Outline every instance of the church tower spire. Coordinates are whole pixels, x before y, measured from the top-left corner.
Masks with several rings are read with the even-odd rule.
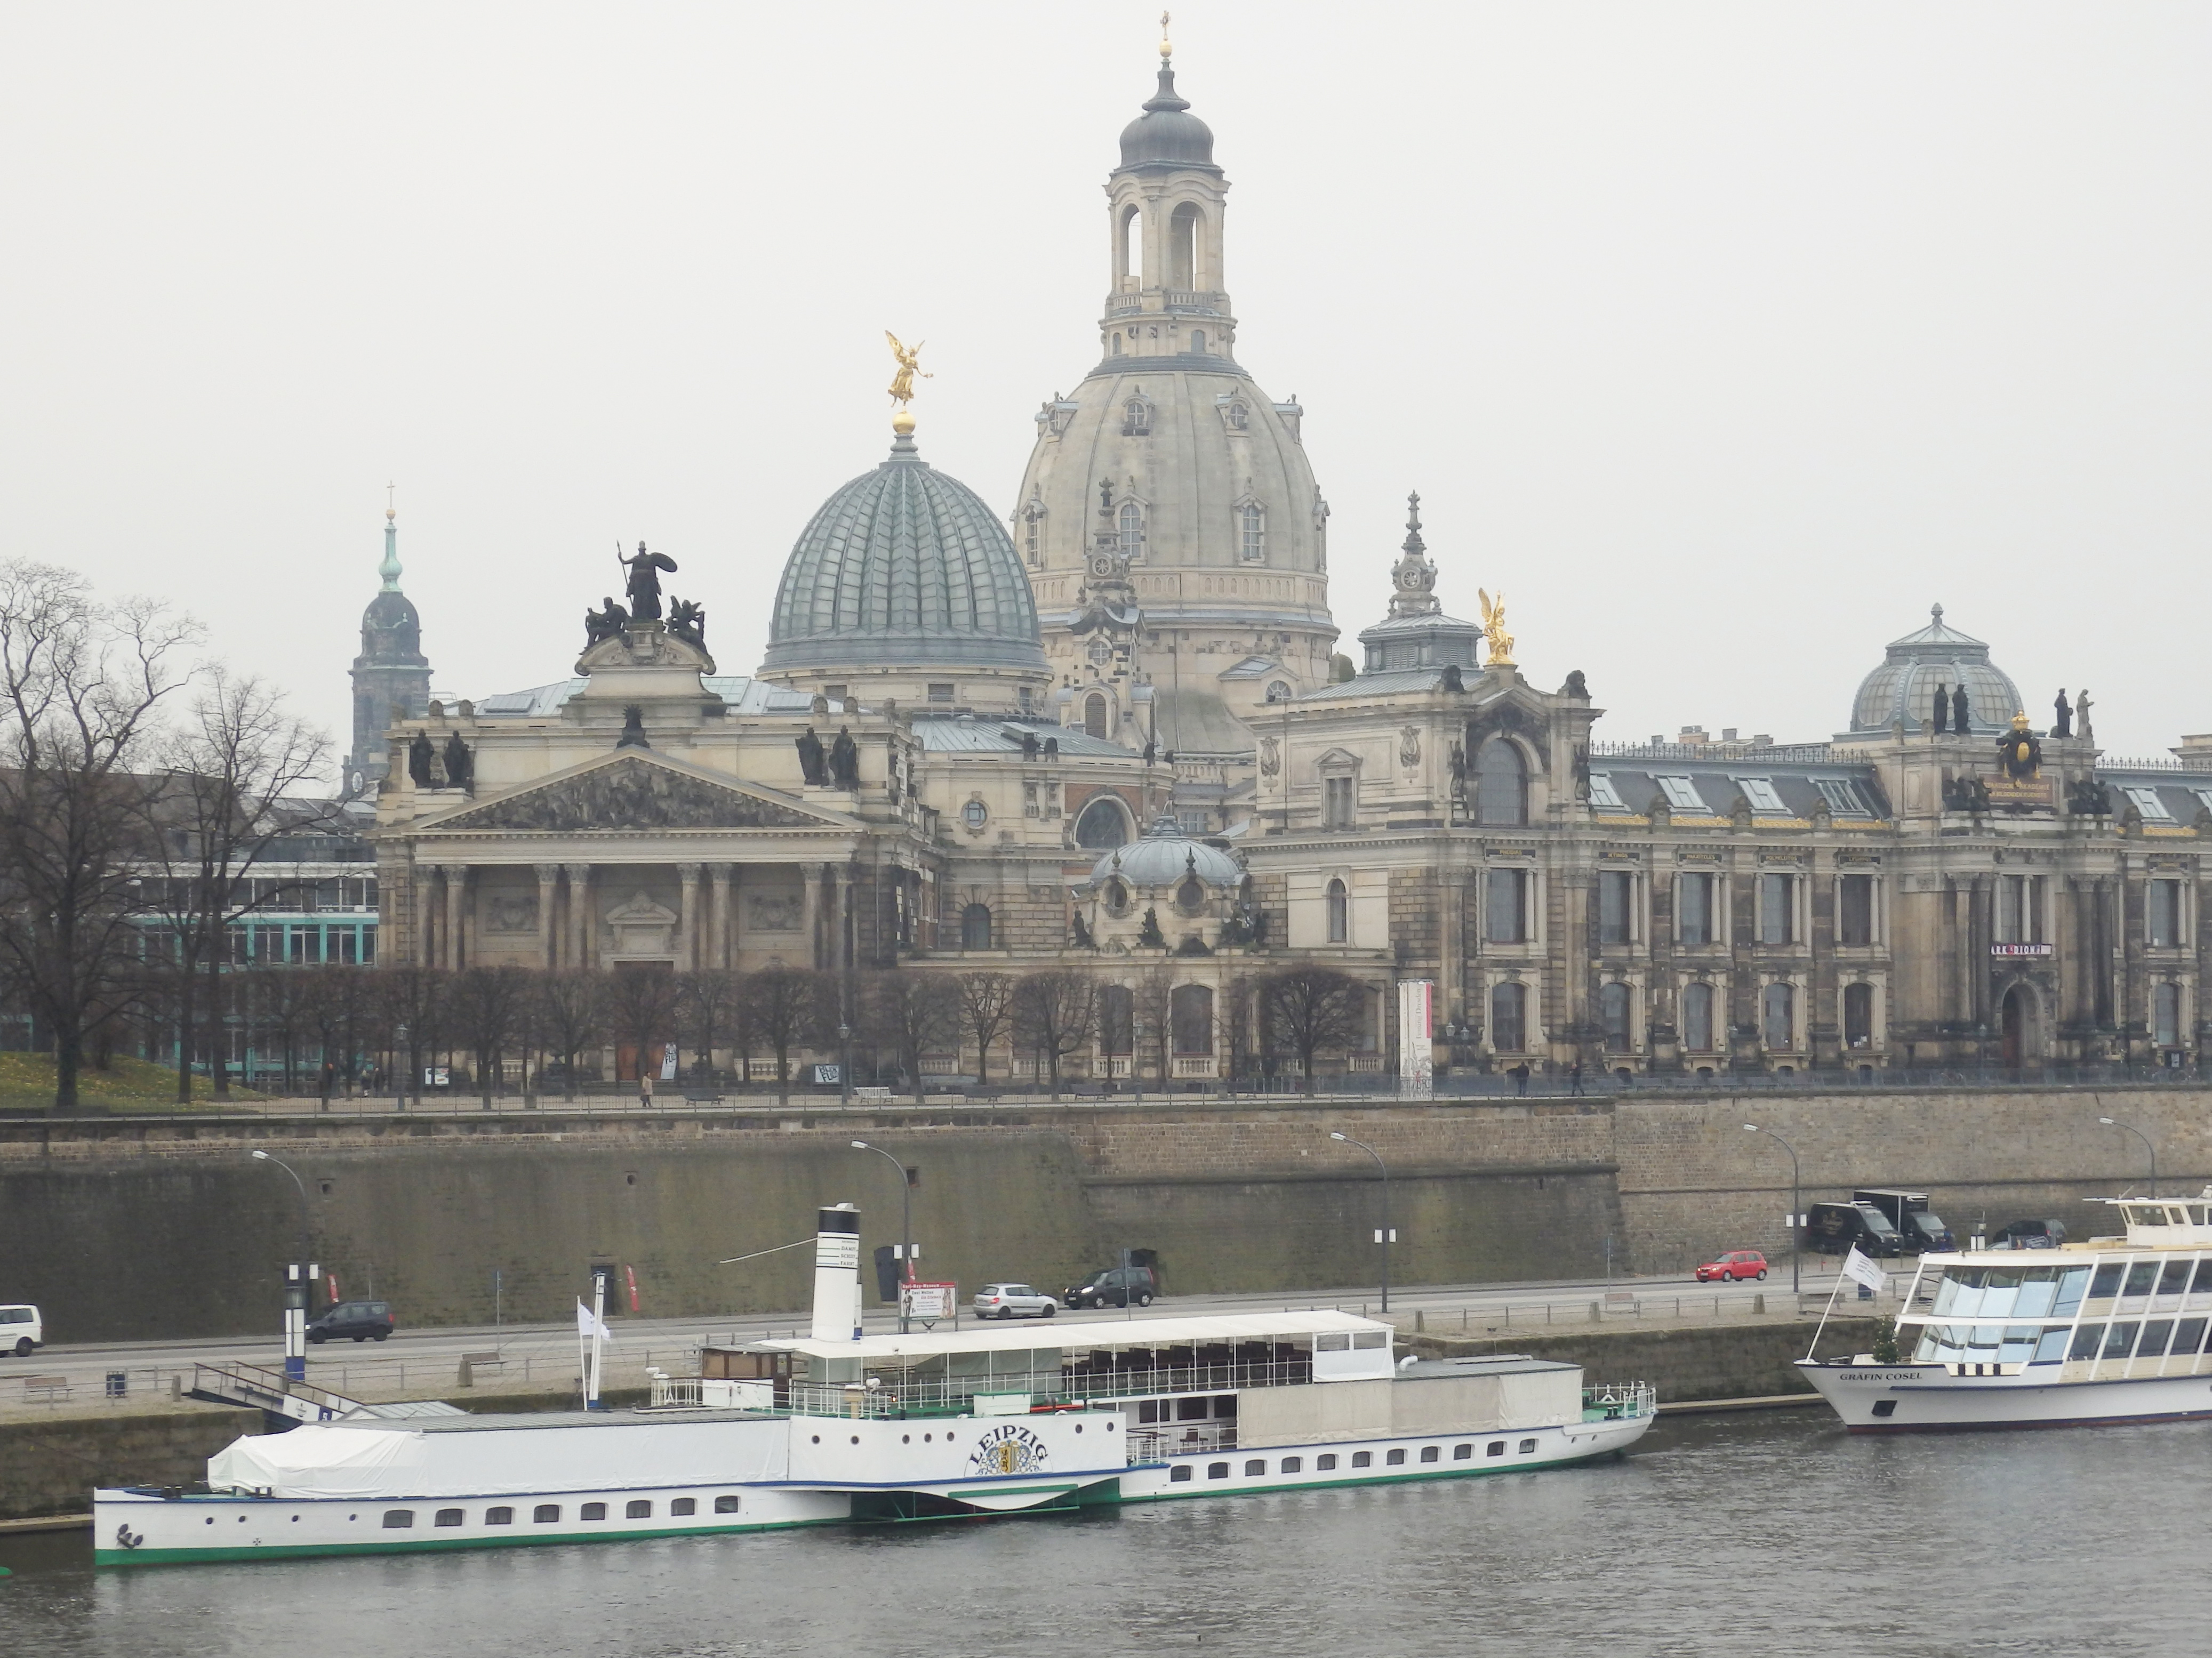
[[[394,720],[427,715],[431,669],[421,650],[419,615],[398,586],[402,569],[397,550],[396,510],[388,490],[383,557],[378,568],[382,586],[362,614],[361,653],[355,659],[350,675],[353,689],[353,740],[347,763],[346,786],[349,793],[361,793],[380,783],[389,772],[389,758],[386,734]]]

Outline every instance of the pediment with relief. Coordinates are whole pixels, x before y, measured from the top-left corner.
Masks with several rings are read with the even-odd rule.
[[[441,831],[497,829],[562,833],[682,829],[848,828],[838,818],[811,814],[748,790],[708,780],[632,755],[608,764],[544,784],[420,826]]]

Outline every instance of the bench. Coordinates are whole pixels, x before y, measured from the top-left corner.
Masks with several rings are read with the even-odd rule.
[[[71,1385],[67,1377],[59,1376],[27,1376],[24,1380],[24,1395],[26,1402],[41,1399],[50,1403],[70,1399],[71,1393]]]
[[[462,1353],[459,1361],[458,1385],[465,1388],[473,1386],[475,1371],[482,1367],[503,1370],[503,1359],[498,1352]]]
[[[892,1091],[888,1086],[855,1086],[853,1090],[853,1098],[859,1102],[871,1104],[888,1104],[892,1099]]]
[[[1623,1313],[1633,1315],[1640,1315],[1639,1300],[1633,1292],[1623,1291],[1605,1291],[1601,1309],[1605,1313]]]

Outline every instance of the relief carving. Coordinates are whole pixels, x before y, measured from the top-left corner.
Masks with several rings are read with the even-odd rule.
[[[802,927],[803,898],[797,893],[754,892],[748,895],[748,930],[763,932],[797,932]]]
[[[587,774],[497,801],[451,820],[441,827],[566,832],[667,829],[820,828],[823,821],[743,792],[678,774],[635,756]]]
[[[489,894],[483,901],[483,926],[488,933],[531,934],[538,931],[538,898],[536,893]]]

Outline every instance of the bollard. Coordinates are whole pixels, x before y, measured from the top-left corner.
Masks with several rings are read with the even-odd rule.
[[[1425,1331],[1425,1311],[1416,1310],[1414,1327],[1417,1333]]]
[[[1601,1303],[1595,1300],[1589,1302],[1589,1321],[1595,1323],[1601,1322]]]
[[[1766,1310],[1765,1295],[1761,1292],[1754,1295],[1753,1311],[1754,1316],[1764,1315]]]
[[[463,1388],[471,1388],[473,1385],[473,1369],[471,1357],[464,1353],[459,1361],[458,1369],[457,1387]]]

